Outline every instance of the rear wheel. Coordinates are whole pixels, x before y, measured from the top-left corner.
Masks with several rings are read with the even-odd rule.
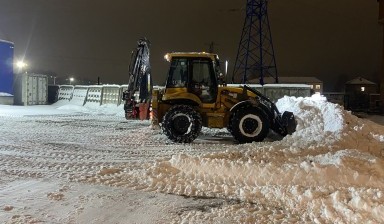
[[[263,111],[249,105],[241,107],[235,111],[230,121],[230,126],[231,133],[236,140],[240,143],[245,143],[258,142],[263,141],[268,134],[269,130],[269,121],[267,115]]]
[[[202,119],[200,114],[192,107],[188,105],[175,105],[168,110],[164,117],[162,124],[162,129],[164,133],[171,141],[179,143],[189,143],[196,139],[200,133],[202,126]]]

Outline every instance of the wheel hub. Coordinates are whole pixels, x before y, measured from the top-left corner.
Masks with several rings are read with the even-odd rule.
[[[189,118],[187,116],[183,115],[178,115],[180,116],[175,116],[173,120],[173,127],[175,131],[181,134],[183,134],[187,132],[189,128],[190,124]]]
[[[243,123],[242,126],[242,127],[244,131],[245,132],[249,134],[254,133],[258,127],[258,122],[254,119],[250,118],[246,118]]]

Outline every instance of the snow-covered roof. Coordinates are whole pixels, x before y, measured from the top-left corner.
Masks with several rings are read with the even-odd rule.
[[[47,78],[48,76],[48,75],[33,73],[31,73],[27,72],[29,73],[25,73],[15,74],[18,76],[24,76],[28,77],[26,76],[31,77],[40,77]]]
[[[294,84],[299,84],[316,83],[323,83],[323,82],[315,77],[278,77],[279,83]],[[271,84],[275,83],[275,79],[272,77],[264,77],[264,83],[267,84]],[[258,78],[256,79],[249,80],[250,83],[259,83],[259,79]]]
[[[101,87],[111,87],[118,88],[116,87],[120,88],[120,85],[114,84],[103,84],[105,85],[101,85]],[[99,86],[100,86],[100,85],[99,84]]]
[[[298,88],[310,88],[310,86],[305,84],[297,84],[291,83],[293,84],[285,84],[279,83],[277,84],[266,84],[263,86],[259,84],[246,84],[248,86],[254,88],[271,87],[276,87],[283,88],[281,87]],[[227,84],[227,86],[232,87],[242,87],[244,84]]]
[[[259,84],[247,84],[247,86],[254,88],[262,88],[263,86]],[[245,84],[238,84],[234,83],[236,84],[227,84],[228,87],[241,87]]]
[[[85,85],[75,85],[74,88],[88,88],[91,86]]]
[[[309,88],[312,86],[305,84],[297,84],[291,83],[293,84],[285,83],[281,83],[277,84],[265,84],[264,87],[276,87],[283,88],[281,87],[294,88]]]
[[[0,38],[0,42],[12,44],[13,46],[14,43],[13,42],[1,39]]]
[[[346,83],[346,84],[357,85],[375,85],[377,84],[366,79],[361,77],[357,77],[357,78],[351,80]]]
[[[2,96],[7,97],[13,96],[13,95],[8,93],[2,92],[0,92],[0,97],[4,97]]]

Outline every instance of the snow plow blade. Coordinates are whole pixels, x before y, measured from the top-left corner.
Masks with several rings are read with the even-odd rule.
[[[295,119],[295,117],[293,113],[288,111],[285,111],[282,116],[282,121],[287,133],[287,134],[291,135],[292,133],[296,131],[297,123]]]

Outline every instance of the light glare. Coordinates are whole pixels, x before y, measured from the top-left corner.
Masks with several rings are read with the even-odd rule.
[[[21,69],[27,66],[27,64],[22,61],[18,61],[16,64],[17,67]]]

